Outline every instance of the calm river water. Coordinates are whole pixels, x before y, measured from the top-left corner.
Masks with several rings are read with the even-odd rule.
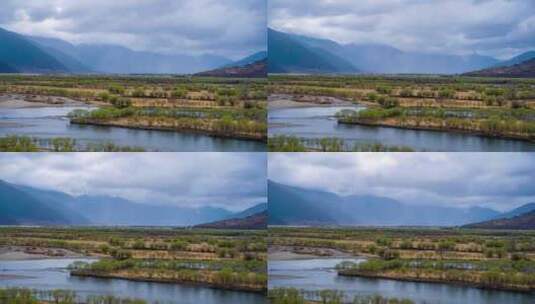
[[[234,304],[238,303],[267,304],[264,296],[259,294],[215,289],[185,285],[156,283],[136,282],[124,280],[71,277],[66,267],[75,261],[92,261],[81,259],[49,259],[45,260],[9,261],[0,261],[0,287],[17,287],[44,290],[65,289],[74,291],[83,298],[89,295],[112,295],[116,297],[142,299],[148,302],[191,304]]]
[[[535,143],[511,140],[498,139],[458,133],[398,129],[394,128],[339,124],[334,116],[339,111],[345,109],[359,110],[364,108],[356,106],[333,106],[331,107],[317,107],[270,109],[268,115],[269,127],[269,135],[290,135],[305,138],[312,138],[335,137],[343,139],[352,146],[356,143],[363,144],[372,144],[379,143],[389,146],[407,146],[417,151],[535,151]]]
[[[535,293],[520,293],[488,290],[444,284],[406,282],[390,280],[338,276],[334,268],[339,263],[343,261],[360,262],[364,259],[332,258],[328,259],[282,260],[270,260],[268,265],[269,275],[269,288],[280,287],[291,287],[310,291],[326,289],[333,289],[342,290],[350,300],[356,295],[368,296],[377,294],[391,298],[408,298],[419,304],[429,303],[438,304],[457,304],[461,303],[480,304],[503,304],[507,303],[524,304],[535,304]]]
[[[71,125],[66,115],[74,109],[89,109],[82,107],[67,107],[49,107],[14,109],[10,108],[0,108],[0,137],[8,135],[21,135],[46,139],[57,137],[69,137],[75,139],[80,146],[84,146],[90,143],[106,143],[111,142],[120,146],[141,147],[148,151],[163,151],[167,152],[182,151],[219,151],[223,152],[232,151],[240,152],[251,151],[266,151],[266,145],[260,142],[252,141],[220,138],[199,134],[158,131],[130,129],[125,128],[94,126]]]

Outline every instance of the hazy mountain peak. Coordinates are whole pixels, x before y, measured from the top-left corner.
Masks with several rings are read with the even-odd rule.
[[[270,65],[274,66],[279,72],[291,72],[290,66],[292,61],[283,61],[284,57],[280,55],[272,57],[272,49],[276,54],[281,52],[280,49],[291,47],[295,48],[304,47],[310,51],[319,50],[327,57],[341,58],[346,67],[345,72],[354,72],[358,70],[373,73],[420,73],[443,74],[455,74],[488,67],[499,61],[491,57],[474,54],[465,56],[402,51],[394,47],[380,44],[361,44],[357,43],[341,44],[332,40],[280,32],[271,29],[268,34],[272,42],[268,44],[270,56]],[[333,72],[332,70],[318,69],[318,73]],[[292,45],[289,41],[297,42],[300,46]],[[309,72],[315,72],[312,68]]]
[[[407,204],[391,198],[371,195],[356,195],[340,196],[334,193],[285,185],[268,180],[268,191],[270,224],[292,224],[296,225],[305,224],[354,225],[408,226],[452,226],[490,219],[500,213],[491,209],[481,207],[465,208],[446,207],[430,205]]]
[[[0,45],[3,45],[0,49],[0,60],[3,64],[3,69],[10,69],[17,72],[38,73],[61,73],[69,71],[67,67],[61,62],[34,43],[23,36],[13,32],[0,28]]]
[[[24,36],[0,28],[0,43],[2,47],[0,51],[0,70],[6,72],[69,73],[88,73],[92,72],[122,74],[136,73],[161,74],[189,74],[216,68],[233,62],[222,56],[211,54],[188,55],[184,54],[164,54],[142,51],[135,51],[121,45],[107,44],[74,44],[54,37]]]
[[[262,205],[260,204],[244,211],[235,213],[220,207],[206,206],[195,208],[177,206],[135,203],[124,198],[101,195],[84,195],[75,197],[59,191],[44,190],[31,187],[13,184],[0,180],[0,224],[17,224],[66,225],[70,224],[79,225],[99,225],[114,226],[125,225],[148,226],[186,226],[225,219],[231,216],[249,216],[255,211],[259,211]]]

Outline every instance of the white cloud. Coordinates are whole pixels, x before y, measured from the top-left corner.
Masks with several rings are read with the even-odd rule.
[[[278,30],[330,39],[343,43],[354,43],[361,44],[370,43],[390,45],[406,51],[416,51],[457,54],[462,55],[476,53],[506,58],[535,48],[535,25],[533,14],[535,10],[535,2],[528,0],[358,0],[320,0],[316,1],[300,0],[273,0],[268,2],[269,25]]]
[[[518,153],[313,153],[303,154],[281,153],[271,153],[269,157],[268,177],[275,181],[296,186],[330,191],[343,195],[373,195],[389,197],[411,204],[433,204],[447,206],[481,206],[507,210],[528,202],[535,202],[535,162],[535,155]]]
[[[244,209],[252,204],[266,201],[266,156],[260,153],[70,153],[66,154],[56,153],[42,154],[20,153],[3,153],[0,157],[0,178],[12,183],[65,192],[74,195],[109,195],[122,197],[136,202],[152,204],[170,204],[184,206],[220,206],[236,210]]]
[[[0,5],[0,26],[19,33],[59,38],[74,43],[104,43],[117,44],[138,50],[168,53],[185,53],[194,54],[211,53],[238,58],[266,48],[266,0],[123,0],[119,1],[97,0],[29,0],[25,1],[5,0]]]

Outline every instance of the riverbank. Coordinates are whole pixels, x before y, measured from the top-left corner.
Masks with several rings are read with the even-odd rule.
[[[293,303],[306,304],[314,304],[318,303],[327,304],[355,304],[359,303],[374,304],[414,304],[414,302],[408,299],[390,298],[386,298],[378,294],[370,296],[368,295],[356,295],[352,298],[346,296],[344,292],[336,289],[327,289],[311,291],[303,290],[299,290],[295,288],[275,288],[269,290],[268,297],[270,303],[281,304]]]
[[[198,119],[196,125],[191,125],[191,119],[169,118],[164,117],[156,119],[149,117],[122,117],[111,120],[87,118],[71,118],[71,123],[81,125],[92,125],[99,126],[118,127],[131,129],[163,131],[184,132],[200,134],[224,138],[246,140],[250,140],[263,142],[267,142],[267,134],[261,133],[235,132],[226,132],[217,127],[218,120]]]
[[[411,130],[418,130],[440,132],[453,132],[463,134],[468,134],[491,138],[518,140],[535,143],[535,135],[526,133],[508,132],[503,132],[499,133],[492,131],[486,131],[480,126],[486,122],[483,120],[478,120],[471,122],[469,127],[465,123],[461,126],[455,127],[454,124],[449,124],[447,120],[443,119],[413,119],[392,117],[374,120],[369,119],[347,118],[340,117],[338,120],[338,124],[371,126],[376,127],[384,127]]]
[[[315,247],[303,247],[281,246],[270,246],[268,249],[268,254],[269,260],[303,260],[321,258],[360,258],[354,256],[347,252],[331,248]]]
[[[282,94],[273,94],[268,97],[268,108],[271,109],[303,108],[312,107],[326,107],[347,106],[351,106],[356,104],[352,102],[334,97],[327,96],[323,96],[303,95],[297,96]]]
[[[227,283],[216,282],[217,272],[198,270],[194,276],[189,276],[189,272],[184,276],[188,276],[191,278],[180,278],[180,273],[170,270],[162,270],[154,271],[146,269],[121,270],[111,273],[106,273],[97,271],[87,270],[74,270],[69,273],[73,276],[82,277],[89,277],[111,279],[118,279],[141,282],[167,283],[176,284],[183,284],[204,287],[227,290],[258,293],[267,293],[267,285]]]
[[[481,281],[486,272],[480,271],[468,271],[464,275],[464,280],[455,279],[446,271],[418,271],[410,270],[388,271],[377,273],[372,272],[360,271],[353,269],[347,270],[339,270],[337,275],[348,277],[360,277],[378,279],[386,279],[400,281],[423,283],[433,283],[472,287],[482,289],[521,292],[532,292],[535,290],[535,286],[530,286],[514,284],[498,284],[498,281],[494,284],[485,283]]]
[[[148,304],[149,302],[143,300],[137,299],[120,298],[108,295],[96,296],[90,296],[84,297],[71,290],[62,290],[58,289],[54,290],[40,290],[25,288],[0,288],[0,297],[1,303],[37,304],[86,304],[109,303],[136,304]]]
[[[0,109],[20,109],[31,108],[54,107],[64,107],[87,106],[92,104],[80,101],[79,101],[65,97],[50,96],[36,95],[12,94],[0,94]]]
[[[4,246],[0,248],[0,261],[19,261],[30,260],[51,259],[66,258],[64,259],[73,258],[86,258],[88,257],[83,255],[67,249],[59,248],[51,248],[20,246]]]

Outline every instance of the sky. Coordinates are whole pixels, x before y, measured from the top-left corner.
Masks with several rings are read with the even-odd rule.
[[[259,203],[266,203],[266,155],[262,153],[69,153],[65,154],[59,153],[42,154],[34,153],[1,153],[0,158],[0,179],[11,183],[64,192],[73,195],[106,195],[124,198],[135,202],[158,205],[165,204],[186,207],[201,207],[205,206],[222,207],[232,211],[240,211]]]
[[[118,1],[102,0],[1,0],[0,5],[0,27],[23,34],[59,38],[75,44],[83,43],[116,44],[140,51],[151,51],[169,54],[200,54],[207,53],[221,55],[235,60],[266,49],[266,0],[122,0]]]
[[[527,203],[535,202],[535,153],[308,153],[304,154],[280,153],[270,153],[268,163],[268,178],[279,183],[306,188],[332,192],[342,195],[372,195],[392,198],[408,204],[420,204],[466,208],[471,207],[486,207],[501,211],[507,211]]]
[[[268,23],[270,27],[281,31],[335,40],[340,43],[373,44],[383,44],[393,46],[405,51],[467,55],[474,53],[491,56],[501,59],[507,59],[529,50],[535,50],[535,1],[530,0],[350,0],[269,0],[268,5]]]

